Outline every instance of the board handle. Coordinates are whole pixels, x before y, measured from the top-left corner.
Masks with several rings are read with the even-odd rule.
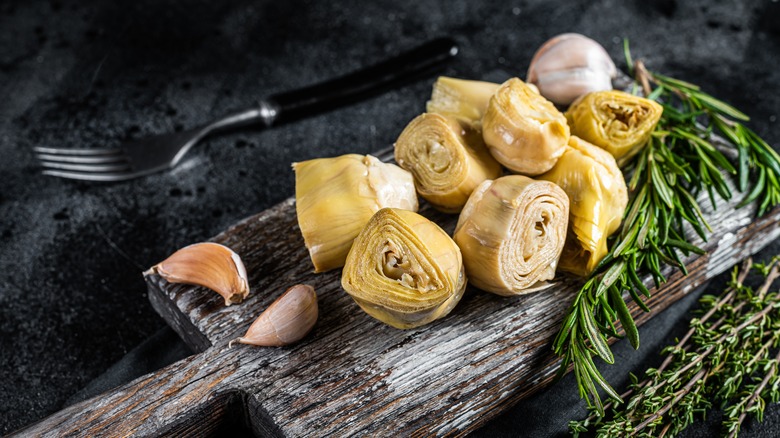
[[[235,355],[213,348],[207,352],[184,359],[169,366],[99,395],[68,407],[36,423],[14,432],[8,436],[41,436],[45,437],[84,436],[203,436],[211,435],[230,423],[243,420],[243,401],[245,397],[243,393],[230,387],[230,383],[237,374],[239,360]]]

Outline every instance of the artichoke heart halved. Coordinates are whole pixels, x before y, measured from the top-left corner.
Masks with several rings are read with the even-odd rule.
[[[547,181],[538,181],[519,175],[509,175],[490,181],[483,182],[474,192],[461,213],[453,238],[462,251],[467,273],[472,284],[486,291],[505,296],[518,295],[538,291],[551,285],[545,281],[554,277],[558,260],[564,245],[569,215],[569,200],[565,192],[558,186]]]
[[[489,154],[479,132],[453,118],[437,114],[426,113],[419,116],[410,122],[401,134],[395,144],[395,160],[403,168],[412,173],[418,193],[441,211],[455,213],[460,211],[471,193],[483,180],[497,178],[502,172],[501,166]]]
[[[618,229],[628,202],[626,185],[622,174],[613,156],[604,150],[572,135],[566,150],[553,169],[537,178],[553,182],[562,188],[570,198],[570,211],[569,230],[564,248],[559,263],[559,269],[586,277],[598,264],[607,253],[607,238]]]
[[[467,283],[460,250],[450,237],[434,223],[416,213],[399,209],[385,208],[375,214],[355,240],[347,258],[342,275],[342,287],[367,314],[391,326],[403,329],[418,327],[447,315],[461,299]]]
[[[343,266],[353,241],[374,213],[384,207],[393,207],[416,211],[418,204],[412,175],[394,164],[384,163],[370,155],[347,154],[339,157],[315,159],[293,164],[296,180],[296,209],[299,226],[316,272],[322,272]]]
[[[455,118],[474,127],[478,127],[487,108],[490,99],[499,87],[496,83],[480,81],[459,79],[442,76],[438,78],[434,84],[431,98],[426,105],[426,111],[430,113],[436,113]]]
[[[521,80],[516,78],[512,78],[500,86],[490,101],[482,122],[483,137],[490,152],[496,160],[514,172],[530,176],[538,175],[551,169],[562,153],[570,135],[570,130],[565,117],[554,105]]]
[[[566,113],[567,119],[571,128],[572,134],[606,150],[613,155],[620,166],[636,154],[647,143],[663,112],[663,107],[654,101],[620,91],[613,90],[588,93],[574,102]]]

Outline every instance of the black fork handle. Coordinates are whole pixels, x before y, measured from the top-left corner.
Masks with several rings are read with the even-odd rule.
[[[269,126],[289,122],[344,106],[379,94],[399,85],[432,73],[443,66],[444,62],[455,56],[459,50],[455,41],[449,38],[438,38],[395,57],[352,73],[317,84],[294,90],[273,95],[261,102],[260,112]]]
[[[250,125],[273,126],[332,110],[382,93],[393,88],[428,75],[442,68],[444,63],[456,55],[458,51],[455,41],[449,38],[437,38],[407,52],[373,65],[337,78],[295,90],[272,95],[260,101],[258,106],[229,114],[205,126],[196,129],[195,141],[215,132],[229,130]]]

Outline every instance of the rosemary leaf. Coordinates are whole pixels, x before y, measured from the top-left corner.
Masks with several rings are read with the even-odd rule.
[[[697,194],[707,193],[714,207],[717,198],[730,199],[733,195],[726,180],[733,177],[739,192],[748,192],[738,206],[757,203],[759,216],[780,203],[780,156],[752,130],[741,123],[749,120],[747,115],[730,105],[704,92],[698,85],[649,71],[641,61],[634,61],[625,40],[624,52],[629,70],[636,77],[635,90],[646,89],[649,97],[660,102],[664,110],[661,119],[646,145],[625,167],[634,173],[628,178],[630,194],[628,208],[608,254],[598,265],[575,296],[553,344],[554,352],[562,358],[558,376],[562,375],[573,365],[579,393],[600,416],[605,408],[595,387],[602,387],[617,407],[619,398],[593,364],[594,354],[609,364],[615,361],[607,341],[618,334],[614,325],[619,320],[633,346],[639,347],[639,333],[623,298],[624,291],[645,311],[650,311],[642,298],[651,296],[641,277],[649,273],[657,288],[665,282],[664,265],[674,266],[686,275],[683,255],[704,253],[688,239],[690,228],[705,241],[711,230],[696,199]],[[682,411],[672,410],[676,422],[662,426],[661,416],[635,422],[629,417],[618,417],[611,423],[602,423],[602,431],[627,432],[640,423],[651,432],[675,433],[704,408],[699,384],[690,387],[689,395],[679,397],[663,388],[661,399],[648,399],[643,401],[659,409],[671,400],[686,408]],[[693,340],[703,341],[740,326],[741,322],[725,318],[713,327],[703,327],[689,337]],[[727,363],[727,358],[722,356],[741,341],[732,336],[713,346],[711,353],[713,363]],[[713,133],[720,133],[736,152],[737,160],[733,164],[712,142]],[[743,344],[769,330],[764,322],[754,323],[741,333]],[[780,399],[780,378],[769,378],[765,386],[774,389],[771,396]],[[762,394],[744,408],[758,412],[764,399]],[[696,373],[704,365],[696,363],[684,373]],[[575,422],[575,430],[587,428],[587,424]],[[675,359],[690,358],[685,352],[679,352]],[[738,429],[740,422],[737,416],[733,428]],[[729,304],[723,307],[737,313]]]

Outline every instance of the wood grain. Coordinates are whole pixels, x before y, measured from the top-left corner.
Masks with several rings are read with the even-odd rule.
[[[559,363],[549,347],[579,281],[562,275],[556,287],[528,296],[505,298],[470,289],[451,315],[424,327],[403,331],[386,326],[363,313],[341,289],[339,270],[315,275],[297,225],[293,198],[270,209],[240,222],[213,239],[234,249],[244,260],[250,275],[251,295],[243,304],[225,307],[221,297],[203,288],[170,284],[157,277],[147,278],[152,304],[191,347],[203,352],[90,400],[70,407],[21,432],[51,436],[77,434],[121,436],[130,435],[207,435],[229,411],[242,410],[255,433],[264,436],[355,435],[460,436],[474,430],[521,399],[550,384]],[[698,242],[709,254],[687,260],[690,273],[686,278],[668,269],[669,281],[648,300],[653,312],[645,314],[634,305],[629,306],[640,325],[706,281],[779,237],[780,208],[754,221],[755,206],[734,210],[739,198],[704,211],[714,230],[708,242]],[[287,348],[258,348],[241,345],[228,349],[227,342],[243,333],[256,316],[293,283],[309,283],[317,289],[321,316],[312,333],[303,342]],[[457,217],[440,213],[425,206],[420,212],[451,232]],[[379,158],[389,159],[390,151],[385,149]]]

